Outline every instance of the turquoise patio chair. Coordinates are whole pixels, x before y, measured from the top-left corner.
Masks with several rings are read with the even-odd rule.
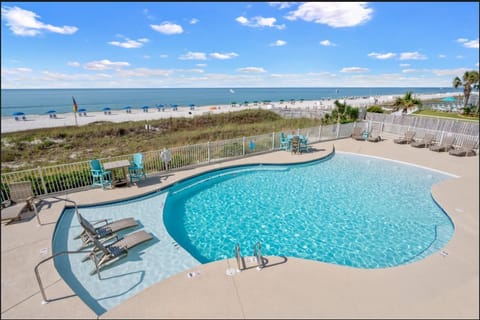
[[[90,160],[91,174],[92,172],[93,181],[92,185],[95,186],[101,186],[103,190],[104,188],[105,190],[105,186],[110,186],[110,188],[112,184],[111,171],[107,170],[104,170],[99,160],[95,159],[96,160]]]
[[[279,149],[282,150],[289,150],[289,141],[284,133],[285,132],[281,132],[280,137],[280,145]]]
[[[143,154],[141,153],[135,153],[133,156],[133,162],[131,166],[129,166],[128,170],[130,178],[130,182],[132,183],[134,178],[135,179],[139,180],[143,177],[146,181],[146,176],[144,167]]]
[[[309,152],[310,146],[309,147],[308,142],[309,137],[308,135],[306,136],[301,136],[300,139],[299,149],[300,153],[303,152]]]

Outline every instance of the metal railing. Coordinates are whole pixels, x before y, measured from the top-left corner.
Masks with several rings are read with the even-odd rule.
[[[254,252],[253,254],[256,258],[258,265],[257,264],[257,269],[259,270],[263,269],[265,265],[264,262],[261,250],[261,246],[260,242],[257,242],[254,247]]]

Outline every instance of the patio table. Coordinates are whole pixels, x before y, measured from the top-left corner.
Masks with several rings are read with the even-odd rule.
[[[127,173],[127,169],[130,165],[130,162],[127,160],[119,160],[117,161],[116,161],[104,163],[104,166],[105,170],[111,170],[112,174],[112,187],[114,187],[122,185],[129,185],[128,177]],[[121,170],[123,174],[122,176],[117,175],[116,177],[115,173],[115,169],[121,169]]]

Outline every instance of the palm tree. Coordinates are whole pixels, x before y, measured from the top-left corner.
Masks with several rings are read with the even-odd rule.
[[[415,105],[420,106],[422,105],[421,100],[417,99],[412,96],[412,92],[408,91],[407,91],[404,97],[397,97],[393,105],[397,107],[402,107],[404,113],[406,113],[408,109],[409,108],[415,106]]]
[[[457,89],[460,85],[464,87],[464,108],[467,106],[470,96],[472,89],[472,87],[478,89],[479,85],[479,72],[474,70],[470,71],[466,71],[463,76],[463,83],[462,81],[459,77],[455,77],[453,81],[453,87]]]

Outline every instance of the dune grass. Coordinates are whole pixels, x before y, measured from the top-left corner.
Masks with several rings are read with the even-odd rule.
[[[320,119],[285,119],[270,110],[245,110],[241,111],[211,115],[196,116],[192,118],[171,118],[147,121],[152,130],[146,130],[144,121],[132,121],[120,123],[102,122],[97,122],[78,127],[73,126],[67,127],[38,129],[2,134],[1,147],[2,171],[6,172],[32,168],[39,166],[46,166],[126,154],[156,150],[167,148],[255,135],[274,132],[287,131],[320,125]]]

